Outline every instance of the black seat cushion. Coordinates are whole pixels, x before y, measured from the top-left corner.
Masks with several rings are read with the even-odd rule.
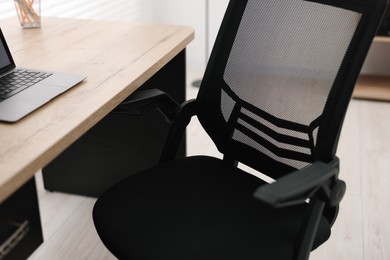
[[[104,193],[96,203],[93,214],[96,228],[104,244],[118,259],[260,259],[266,255],[268,259],[290,259],[293,253],[293,243],[300,225],[306,205],[275,210],[261,203],[252,197],[254,190],[260,185],[265,184],[262,180],[218,159],[204,156],[195,156],[163,164],[131,176]],[[326,241],[330,235],[330,224],[323,218],[316,238],[314,248]]]

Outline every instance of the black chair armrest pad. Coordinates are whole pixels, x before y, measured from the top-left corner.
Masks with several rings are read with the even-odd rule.
[[[285,176],[270,184],[260,186],[254,193],[254,197],[262,202],[267,204],[275,208],[279,208],[289,206],[296,205],[304,203],[309,198],[320,188],[327,184],[330,184],[332,180],[337,179],[339,168],[339,160],[336,156],[331,162],[327,163],[318,161],[302,169],[293,172]]]
[[[124,101],[116,107],[113,111],[113,113],[118,114],[132,115],[139,116],[144,114],[157,108],[166,118],[170,123],[173,118],[177,109],[179,108],[179,104],[171,97],[166,93],[160,90],[156,89],[137,91],[132,94]]]

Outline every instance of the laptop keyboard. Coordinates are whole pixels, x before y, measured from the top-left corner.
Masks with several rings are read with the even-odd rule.
[[[32,71],[21,69],[15,69],[14,71],[0,78],[0,102],[31,86],[48,77],[53,74],[48,73]]]

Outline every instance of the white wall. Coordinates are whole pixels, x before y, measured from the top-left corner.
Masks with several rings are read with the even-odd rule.
[[[11,1],[7,0],[0,0],[0,19],[14,15],[16,15],[14,4],[14,1],[12,0]]]
[[[152,15],[152,21],[158,23],[187,25],[195,29],[195,40],[187,47],[187,54],[188,66],[191,67],[203,68],[205,64],[205,0],[146,0],[149,1]]]
[[[204,68],[208,57],[211,51],[224,14],[229,1],[227,0],[163,0],[146,0],[149,2],[152,12],[153,22],[163,23],[188,25],[195,29],[195,40],[187,47],[187,54],[188,66],[194,68]],[[208,27],[206,30],[206,2],[208,2]],[[206,33],[208,30],[208,45],[206,45]]]
[[[187,59],[189,68],[204,68],[208,56],[206,53],[206,0],[108,0],[41,0],[42,5],[43,27],[44,25],[44,16],[72,17],[76,18],[116,20],[149,22],[186,25],[195,29],[195,40],[187,47]],[[228,0],[209,0],[209,35],[208,48],[210,52],[214,42],[216,34],[226,8]],[[6,17],[16,15],[14,7],[13,0],[0,0],[0,19]]]
[[[209,3],[209,12],[210,16],[209,23],[209,52],[211,52],[217,34],[224,15],[229,1],[227,0],[210,0]]]

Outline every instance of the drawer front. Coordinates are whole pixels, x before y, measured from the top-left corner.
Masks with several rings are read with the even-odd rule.
[[[33,178],[23,186],[6,200],[0,204],[0,259],[27,259],[43,241],[36,187],[34,178]]]

